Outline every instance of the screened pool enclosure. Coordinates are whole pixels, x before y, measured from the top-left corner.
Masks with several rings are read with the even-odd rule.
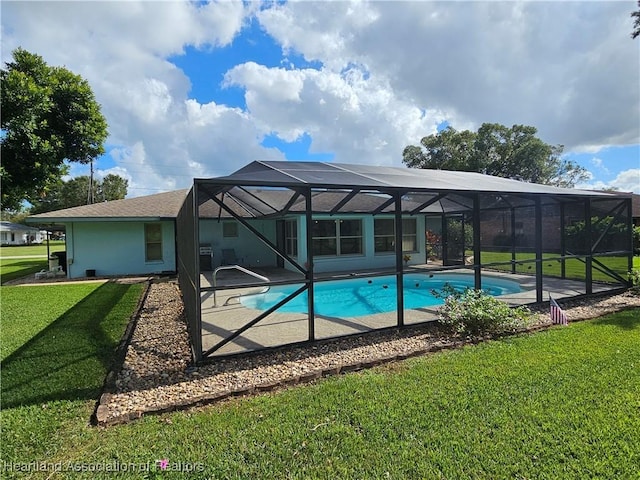
[[[547,301],[550,293],[556,298],[573,297],[626,288],[632,261],[631,200],[629,195],[556,188],[474,173],[314,162],[259,162],[251,163],[226,178],[196,179],[177,219],[179,283],[183,296],[194,360],[205,359],[434,321],[439,301],[432,294],[445,284],[488,289],[512,306]]]

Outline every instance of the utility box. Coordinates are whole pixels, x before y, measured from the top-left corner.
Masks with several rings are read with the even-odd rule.
[[[48,257],[48,261],[49,271],[54,270],[59,266],[59,262],[58,257],[53,254],[52,254]]]
[[[211,244],[200,244],[199,249],[199,257],[200,271],[213,271],[213,252]]]
[[[62,267],[62,269],[66,274],[67,270],[67,255],[66,251],[61,251],[57,252],[53,252],[51,255],[56,257],[58,260],[58,265]]]

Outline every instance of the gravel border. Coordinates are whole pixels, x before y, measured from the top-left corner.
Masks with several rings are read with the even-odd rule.
[[[210,403],[234,396],[247,395],[314,380],[329,375],[358,370],[389,362],[481,341],[491,337],[470,339],[447,336],[440,331],[435,322],[401,329],[393,329],[302,346],[287,347],[247,355],[217,359],[213,362],[196,366],[191,365],[191,354],[180,292],[175,281],[150,283],[145,295],[141,307],[133,317],[121,344],[115,367],[108,375],[94,415],[95,424],[105,426],[128,422],[145,414],[172,411]],[[571,322],[591,318],[630,307],[640,307],[640,296],[626,292],[617,295],[559,301]],[[527,331],[539,330],[552,326],[546,309],[540,310],[533,325]],[[126,355],[121,354],[126,346]]]

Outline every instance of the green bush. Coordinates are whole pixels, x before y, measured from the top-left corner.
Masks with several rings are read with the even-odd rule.
[[[640,269],[634,269],[628,273],[628,277],[631,284],[631,287],[634,292],[640,294]]]
[[[633,246],[634,254],[636,255],[640,255],[640,226],[636,226],[634,227],[633,228]]]
[[[497,333],[509,331],[514,331],[527,325],[532,317],[529,309],[525,307],[511,308],[506,303],[501,301],[481,290],[467,289],[461,293],[449,288],[444,305],[439,310],[439,323],[448,330],[454,333],[473,336],[490,333]]]

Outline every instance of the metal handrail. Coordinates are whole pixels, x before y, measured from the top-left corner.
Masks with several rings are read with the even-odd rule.
[[[213,273],[213,284],[214,288],[213,293],[214,307],[217,307],[216,292],[215,288],[217,287],[217,273],[222,270],[230,270],[234,269],[242,272],[266,282],[272,281],[268,278],[243,267],[239,265],[224,265],[216,268]],[[248,294],[237,294],[239,295],[234,295],[228,298],[224,305],[227,305],[228,301],[234,298],[239,298],[244,295],[250,295]],[[258,293],[265,293],[271,288],[268,285],[264,290]]]

